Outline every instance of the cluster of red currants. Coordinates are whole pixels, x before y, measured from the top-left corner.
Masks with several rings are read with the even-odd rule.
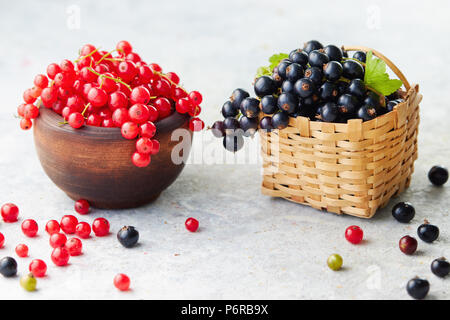
[[[125,139],[136,139],[136,151],[132,156],[132,162],[138,167],[145,167],[151,162],[151,156],[159,152],[159,143],[154,137],[156,133],[155,122],[169,116],[174,112],[190,115],[189,129],[197,132],[204,128],[204,123],[198,116],[201,110],[202,95],[197,91],[188,92],[179,85],[180,80],[177,74],[173,72],[164,73],[158,64],[144,62],[127,41],[119,41],[115,50],[108,52],[100,50],[91,44],[87,44],[82,47],[78,59],[73,62],[66,59],[59,64],[51,63],[47,68],[47,75],[39,74],[34,78],[34,87],[26,90],[23,95],[24,101],[18,108],[18,114],[21,118],[20,125],[25,131],[32,127],[32,119],[39,117],[39,108],[43,106],[52,110],[64,118],[64,123],[76,129],[80,128],[84,125],[102,127],[119,127]]]

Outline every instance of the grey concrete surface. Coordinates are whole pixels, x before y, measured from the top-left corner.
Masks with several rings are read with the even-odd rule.
[[[43,258],[49,265],[48,277],[38,280],[38,291],[29,293],[20,288],[18,278],[0,279],[0,299],[24,298],[103,299],[361,299],[408,299],[405,288],[406,282],[416,275],[427,278],[431,282],[430,299],[450,299],[449,279],[439,279],[430,273],[430,263],[435,257],[450,256],[449,187],[433,188],[425,177],[429,168],[438,163],[450,166],[449,94],[450,90],[448,1],[320,1],[107,1],[0,1],[0,93],[0,203],[15,202],[21,209],[21,219],[32,218],[37,220],[41,229],[37,238],[28,240],[20,233],[20,223],[10,224],[0,223],[0,231],[7,237],[5,248],[0,249],[0,257],[14,254],[15,244],[26,243],[30,248],[30,258],[18,259],[20,276],[25,274],[32,258]],[[397,63],[411,82],[419,83],[423,96],[419,142],[419,156],[410,189],[369,220],[324,213],[279,199],[272,199],[260,194],[260,170],[258,164],[188,165],[179,178],[156,202],[135,210],[111,211],[96,210],[80,220],[90,221],[102,215],[110,220],[113,233],[107,238],[94,238],[84,241],[84,255],[71,259],[69,267],[59,268],[51,265],[48,237],[43,230],[46,221],[73,212],[73,202],[46,177],[35,154],[31,132],[22,132],[13,114],[20,101],[23,90],[31,86],[34,75],[44,71],[47,64],[66,58],[75,58],[78,47],[87,42],[111,49],[119,39],[128,39],[145,60],[159,62],[167,71],[176,70],[187,88],[200,90],[204,94],[203,117],[209,125],[219,117],[219,108],[235,87],[250,88],[254,72],[273,52],[287,52],[313,37],[326,43],[367,45],[378,49]],[[398,250],[397,241],[406,234],[415,235],[417,227],[425,217],[439,226],[442,234],[432,245],[419,241],[419,253],[407,257]],[[116,240],[114,233],[123,225],[135,225],[141,232],[140,246],[126,251]],[[415,205],[417,214],[412,223],[404,225],[393,220],[390,213],[391,206],[399,200],[408,200]],[[353,223],[362,226],[366,241],[356,247],[344,239],[344,229]],[[119,272],[127,273],[132,279],[132,291],[119,293],[112,285],[113,276]],[[326,267],[327,256],[337,251],[344,259],[344,269],[334,273]],[[195,216],[202,226],[199,232],[192,235],[183,228],[187,216]],[[77,28],[77,11],[81,20]],[[219,149],[222,141],[214,140]]]

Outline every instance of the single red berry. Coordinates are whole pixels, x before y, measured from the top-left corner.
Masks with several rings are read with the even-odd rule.
[[[78,224],[78,220],[75,216],[71,215],[67,215],[63,216],[60,222],[60,226],[63,232],[64,232],[67,234],[74,234],[75,232],[76,225]]]
[[[88,66],[86,66],[82,68],[81,69],[79,72],[79,76],[83,81],[88,82],[93,82],[97,80],[98,76],[94,73],[92,72],[90,67]]]
[[[195,232],[197,231],[199,226],[199,222],[195,219],[190,217],[185,222],[185,226],[187,230],[191,232]]]
[[[18,116],[23,117],[24,117],[24,108],[26,104],[24,103],[23,103],[19,105],[17,109]]]
[[[131,44],[127,41],[125,40],[121,40],[123,41],[118,42],[116,46],[116,50],[120,53],[126,55],[132,52],[132,48]]]
[[[139,81],[143,84],[148,84],[154,77],[154,75],[152,69],[146,65],[142,65],[144,66],[140,66],[138,70]]]
[[[114,75],[110,73],[105,73],[98,77],[97,82],[100,88],[106,91],[107,94],[114,92],[118,89],[117,83],[112,79],[110,78],[114,78]]]
[[[55,220],[49,220],[46,224],[46,228],[45,226],[46,232],[50,235],[60,232],[60,227],[59,223]]]
[[[84,199],[79,199],[81,200],[76,201],[74,207],[76,212],[82,215],[89,213],[90,207],[89,203],[88,201]]]
[[[174,83],[179,85],[180,79],[176,73],[172,72],[168,72],[165,76]]]
[[[172,113],[172,106],[169,100],[166,98],[158,97],[153,103],[158,112],[161,119],[162,119],[168,116]]]
[[[39,110],[35,105],[31,104],[26,104],[24,108],[24,117],[28,119],[34,119],[38,117],[39,115]]]
[[[48,79],[45,75],[41,74],[38,74],[34,79],[34,85],[43,89],[44,87],[45,89],[48,85]]]
[[[35,237],[38,231],[38,225],[35,220],[29,219],[25,219],[27,220],[24,220],[21,226],[21,228],[24,234],[29,237]]]
[[[126,291],[129,289],[130,285],[130,280],[128,276],[124,274],[117,274],[114,278],[114,285],[118,290],[122,291]]]
[[[174,86],[172,92],[172,98],[174,101],[178,101],[179,99],[187,97],[188,95],[182,88]]]
[[[91,228],[89,224],[86,222],[81,222],[77,224],[75,233],[81,238],[85,239],[89,238],[91,232]]]
[[[199,131],[203,130],[205,125],[203,121],[201,119],[197,118],[192,118],[189,122],[189,127],[191,131]]]
[[[32,94],[31,89],[26,89],[23,94],[23,98],[25,103],[31,104],[35,102],[36,100],[36,99]]]
[[[401,238],[399,242],[399,247],[402,252],[408,255],[410,255],[414,253],[416,251],[418,244],[417,240],[414,238],[409,236],[405,236]]]
[[[136,142],[136,149],[138,153],[145,154],[150,154],[152,150],[152,141],[150,138],[146,137],[140,137]]]
[[[159,117],[159,113],[157,109],[154,106],[148,105],[146,106],[149,112],[149,114],[148,121],[152,122],[156,122],[157,121]]]
[[[19,214],[19,209],[15,204],[9,203],[5,203],[1,208],[1,213],[2,217],[5,222],[16,222]]]
[[[63,72],[67,72],[74,71],[74,65],[70,60],[66,59],[64,59],[59,65],[61,69]]]
[[[102,123],[102,117],[100,115],[93,113],[94,114],[90,114],[87,119],[86,122],[87,125],[92,126],[100,127]]]
[[[4,246],[5,238],[3,234],[1,232],[0,235],[0,248],[2,248]]]
[[[58,89],[55,87],[47,87],[49,88],[44,88],[41,93],[41,100],[45,107],[51,108],[58,98]]]
[[[84,109],[84,100],[78,95],[71,95],[71,96],[67,98],[66,105],[68,107],[75,111],[80,112],[82,112]]]
[[[29,271],[36,277],[44,277],[46,273],[47,269],[47,267],[46,263],[42,260],[38,259],[34,259],[30,264],[29,267]]]
[[[129,117],[128,109],[124,108],[118,108],[113,112],[112,117],[113,122],[116,127],[122,127],[122,125],[130,120]]]
[[[70,89],[73,85],[76,79],[76,76],[74,72],[59,72],[61,73],[56,74],[54,79],[54,83],[56,87],[67,89]]]
[[[56,266],[63,266],[67,265],[69,260],[70,256],[68,249],[64,247],[58,247],[54,249],[51,255],[51,258],[53,262]]]
[[[171,84],[165,79],[157,79],[154,84],[154,88],[156,92],[156,95],[166,97],[170,95],[172,89],[171,88]]]
[[[195,106],[187,113],[192,117],[197,117],[201,112],[201,107],[199,106]]]
[[[137,63],[141,61],[141,57],[136,53],[134,52],[130,52],[132,53],[127,54],[125,58],[126,60],[131,61],[135,63]]]
[[[80,56],[86,56],[90,54],[96,50],[96,47],[94,45],[90,44],[85,44],[80,50]],[[97,54],[97,56],[95,56],[95,60],[96,59],[100,57],[100,55],[98,52],[98,51],[91,55],[94,56],[94,54]]]
[[[47,74],[49,78],[53,80],[57,74],[61,72],[61,69],[58,64],[54,63],[51,63],[47,68]]]
[[[160,144],[158,140],[152,139],[152,148],[151,155],[154,155],[158,153],[160,149]]]
[[[65,246],[67,249],[71,257],[72,256],[76,256],[81,255],[82,251],[82,242],[80,239],[76,238],[71,238],[66,242]]]
[[[149,120],[149,110],[146,105],[139,103],[138,104],[134,104],[129,110],[129,117],[131,121],[137,124],[142,124]]]
[[[148,89],[147,89],[143,86],[138,86],[133,89],[130,95],[130,98],[131,104],[147,104],[150,100],[150,93]]]
[[[131,61],[124,61],[120,62],[117,68],[117,73],[120,78],[126,82],[129,82],[134,79],[138,72],[138,70],[135,64]]]
[[[176,110],[177,112],[182,114],[187,113],[192,109],[192,103],[189,98],[180,98],[176,103]]]
[[[35,86],[31,88],[29,92],[32,97],[36,98],[36,99],[40,97],[41,94],[43,89],[39,87]]]
[[[27,245],[24,244],[20,244],[16,246],[15,250],[16,254],[20,257],[27,257],[29,249]]]
[[[82,114],[78,112],[73,112],[68,116],[68,120],[67,120],[69,124],[72,128],[77,129],[83,126],[85,121],[85,120]],[[63,113],[64,115],[64,111],[63,109]],[[65,109],[69,107],[64,108]]]
[[[32,126],[32,121],[29,119],[24,118],[20,120],[20,126],[22,130],[29,130]]]
[[[355,225],[348,227],[345,232],[345,237],[347,240],[348,241],[353,244],[357,244],[361,242],[363,238],[363,230],[358,226]]]
[[[130,122],[126,122],[122,125],[121,130],[122,136],[126,139],[132,139],[136,138],[139,133],[139,128],[137,124],[133,122],[129,121]]]
[[[158,72],[162,72],[162,68],[157,64],[156,63],[152,63],[148,65],[153,71]]]
[[[89,90],[87,97],[88,102],[94,107],[101,107],[105,105],[108,101],[108,95],[105,90],[99,88],[93,87]]]
[[[132,156],[132,161],[135,166],[140,167],[145,167],[149,165],[151,161],[151,158],[149,154],[142,154],[144,153],[134,152]]]
[[[108,105],[111,110],[112,111],[113,111],[120,108],[126,108],[128,105],[128,99],[124,92],[118,91],[114,92],[109,95]]]
[[[49,243],[52,248],[56,248],[59,247],[64,246],[67,241],[67,236],[62,233],[52,233],[49,239]]]
[[[94,220],[92,225],[92,229],[96,236],[100,237],[105,236],[109,234],[110,225],[108,221],[104,218],[98,218]]]
[[[145,137],[152,138],[156,133],[156,127],[153,122],[148,121],[140,126],[139,129],[139,134],[141,137]]]
[[[189,93],[189,97],[193,104],[196,105],[200,105],[202,101],[202,95],[197,91],[193,91]]]

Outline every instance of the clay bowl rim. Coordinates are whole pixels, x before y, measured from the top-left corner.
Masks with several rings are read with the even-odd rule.
[[[86,124],[82,127],[78,129],[73,128],[67,124],[60,124],[64,121],[63,117],[52,110],[44,107],[40,111],[40,115],[36,120],[45,122],[43,124],[66,133],[88,136],[95,138],[123,139],[120,128],[116,127],[99,127],[87,125]],[[154,123],[157,129],[156,137],[160,134],[168,132],[181,127],[192,117],[188,114],[181,114],[175,111],[171,115]]]

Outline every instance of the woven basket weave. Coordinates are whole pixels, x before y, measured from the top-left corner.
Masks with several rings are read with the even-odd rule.
[[[390,60],[375,50],[364,47],[342,47],[348,51],[362,50],[366,52],[370,51],[385,62],[403,83],[406,90],[401,92],[404,102],[397,105],[393,111],[366,122],[359,119],[350,120],[346,123],[331,123],[312,121],[305,117],[291,118],[287,128],[266,133],[261,131],[260,135],[261,139],[263,164],[263,174],[262,193],[274,197],[280,197],[315,208],[339,214],[347,214],[364,218],[371,218],[379,208],[387,204],[390,198],[398,194],[409,186],[414,167],[414,162],[417,158],[417,142],[419,118],[419,104],[422,99],[418,85],[411,86],[402,73]]]

